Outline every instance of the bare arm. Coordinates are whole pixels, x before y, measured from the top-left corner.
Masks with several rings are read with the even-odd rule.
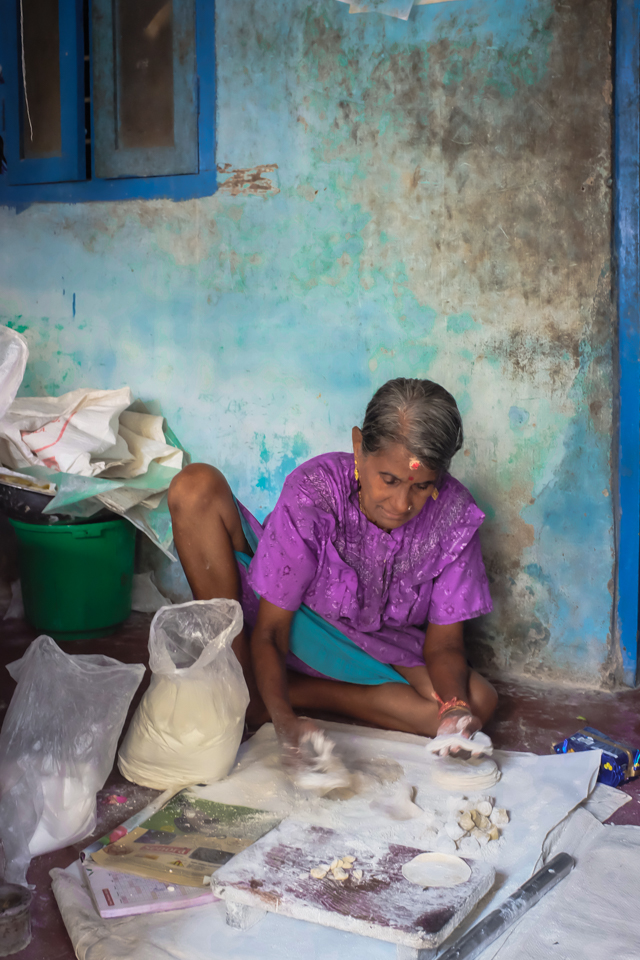
[[[293,746],[297,746],[302,724],[292,709],[289,698],[286,671],[286,657],[289,647],[289,634],[294,612],[283,609],[261,598],[256,625],[251,636],[251,649],[254,671],[259,690],[273,723],[279,739]]]
[[[469,693],[469,672],[463,640],[463,622],[446,625],[429,624],[425,635],[424,652],[425,664],[435,691],[444,703],[454,699],[464,700],[468,704],[470,700]],[[451,733],[457,730],[467,736],[482,727],[480,719],[475,717],[471,709],[459,708],[445,712],[439,722],[438,734]]]

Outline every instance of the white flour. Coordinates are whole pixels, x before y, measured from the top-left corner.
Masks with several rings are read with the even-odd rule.
[[[640,915],[637,908],[640,885],[640,826],[602,826],[585,810],[578,810],[550,853],[566,850],[576,858],[576,869],[510,931],[482,954],[482,960],[600,960],[606,957],[614,957],[618,960],[636,960],[640,954]]]
[[[290,960],[348,956],[350,960],[395,960],[395,948],[390,944],[270,914],[265,920],[243,934],[224,925],[224,906],[219,903],[168,913],[101,921],[71,867],[68,871],[55,871],[53,888],[79,960],[112,960],[116,957],[150,960],[209,960],[214,953],[218,960]],[[527,879],[533,871],[548,833],[591,792],[599,766],[600,752],[541,757],[496,751],[495,755],[502,770],[502,779],[491,792],[498,806],[510,810],[512,820],[504,829],[504,840],[486,845],[499,847],[495,861],[496,883],[480,914],[476,913],[454,933],[456,937],[483,915],[495,907]],[[429,849],[419,835],[428,827],[425,818],[393,822],[369,809],[370,797],[359,796],[343,802],[301,799],[280,769],[274,730],[268,725],[240,749],[239,760],[228,779],[201,789],[202,794],[217,800],[277,811],[283,816],[295,814],[295,819],[342,829],[354,835],[410,845],[422,850]],[[434,786],[423,738],[335,724],[323,724],[340,748],[350,746],[366,758],[382,756],[403,766],[406,781],[417,788],[416,803],[424,810],[439,803],[444,810],[449,793]],[[393,789],[389,784],[379,791]]]

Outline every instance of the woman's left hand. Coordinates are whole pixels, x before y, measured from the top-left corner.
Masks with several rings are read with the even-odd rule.
[[[482,725],[480,719],[467,710],[463,708],[449,711],[442,717],[437,730],[436,736],[449,736],[455,733],[469,739]],[[440,755],[444,757],[448,752],[462,759],[468,759],[472,751],[465,751],[460,748],[453,746],[442,751]]]

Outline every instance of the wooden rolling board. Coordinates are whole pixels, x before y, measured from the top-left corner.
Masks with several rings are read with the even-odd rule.
[[[421,888],[406,881],[401,872],[402,865],[423,851],[405,846],[376,840],[375,836],[341,834],[329,829],[286,820],[218,870],[212,877],[213,893],[227,902],[227,922],[242,929],[252,925],[268,911],[395,943],[401,957],[418,956],[417,951],[431,951],[440,945],[494,885],[494,869],[483,862],[467,861],[472,871],[469,880],[453,888]],[[350,855],[356,858],[354,867],[364,872],[360,881],[350,878],[341,883],[328,878],[316,880],[308,876],[311,867],[331,863],[335,858]]]

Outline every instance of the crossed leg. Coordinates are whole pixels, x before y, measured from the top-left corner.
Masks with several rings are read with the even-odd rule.
[[[438,704],[434,699],[425,697],[410,685],[390,682],[372,686],[339,682],[289,673],[289,690],[292,706],[297,710],[317,710],[340,714],[387,729],[434,737],[438,726]],[[480,718],[483,724],[493,715],[497,701],[497,695],[492,685],[473,669],[469,678],[469,698],[474,714]]]

